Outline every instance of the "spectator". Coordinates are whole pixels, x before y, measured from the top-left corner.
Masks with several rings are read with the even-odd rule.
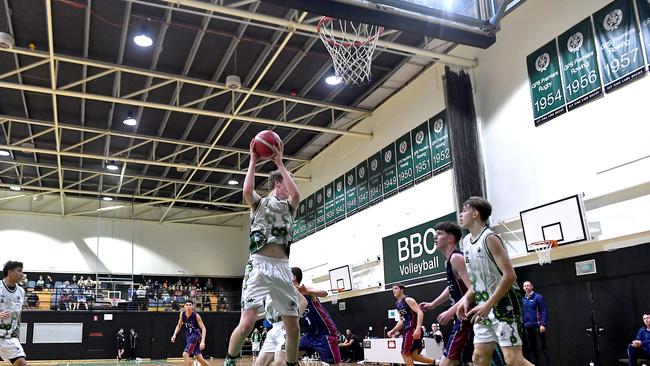
[[[45,287],[45,282],[42,275],[39,275],[39,278],[36,283],[35,290],[38,291],[42,291]]]
[[[205,311],[207,308],[207,311],[212,311],[211,306],[211,301],[210,296],[206,293],[204,293],[202,302],[203,306],[202,310]]]
[[[27,274],[23,273],[23,274],[18,284],[20,284],[18,285],[24,288],[27,288],[28,282]]]
[[[549,365],[549,360],[546,343],[545,335],[546,327],[548,323],[548,313],[544,299],[539,293],[535,292],[533,284],[529,281],[524,281],[523,288],[525,293],[522,299],[523,314],[524,336],[526,340],[523,344],[523,354],[530,362],[536,365]],[[543,356],[544,361],[543,364],[540,356]]]
[[[137,351],[138,335],[134,328],[131,328],[128,337],[129,350],[130,350],[129,354],[129,358],[132,360],[136,360],[137,356]]]
[[[75,275],[73,275],[72,279],[69,283],[75,284],[79,281],[77,281],[77,276]]]
[[[341,351],[341,355],[343,359],[342,362],[350,362],[354,361],[355,356],[355,352],[359,346],[359,340],[358,336],[354,335],[350,329],[346,329],[346,333],[345,342],[339,344]]]
[[[79,288],[83,288],[85,286],[86,282],[84,279],[84,276],[81,275],[79,279],[76,283],[79,287]]]
[[[205,288],[207,292],[212,292],[214,289],[214,283],[212,282],[212,278],[208,278],[206,283]]]
[[[438,323],[433,323],[431,326],[431,332],[428,334],[430,338],[434,338],[437,344],[442,346],[443,342],[443,335],[439,328],[439,327]]]
[[[59,310],[70,310],[70,297],[69,290],[64,287],[57,290],[61,292],[60,293]]]
[[[47,275],[45,279],[45,287],[48,289],[52,288],[53,281],[50,275]]]
[[[26,297],[26,304],[28,309],[34,309],[39,307],[40,301],[39,297],[36,293],[32,292],[30,292]]]
[[[121,361],[122,357],[124,353],[125,340],[124,329],[120,328],[116,335],[116,339],[117,357],[118,362]]]
[[[79,290],[79,292],[76,296],[77,299],[76,304],[76,310],[77,310],[82,306],[83,306],[85,310],[90,310],[88,309],[87,300],[85,294],[82,290]]]
[[[650,358],[650,311],[644,313],[642,318],[644,325],[639,330],[635,338],[628,346],[628,365],[631,366],[637,365],[637,360],[640,358]]]
[[[220,292],[218,302],[219,307],[219,311],[226,311],[228,303],[226,298],[224,294]]]

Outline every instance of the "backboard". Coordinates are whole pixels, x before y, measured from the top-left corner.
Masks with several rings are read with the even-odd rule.
[[[352,290],[351,275],[351,270],[349,265],[345,265],[340,267],[329,270],[330,289],[338,289],[339,292],[348,291]]]
[[[587,229],[584,206],[581,195],[576,195],[552,202],[520,212],[520,216],[527,250],[529,253],[535,249],[530,244],[545,240],[557,240],[559,246],[571,243],[588,240]]]
[[[385,27],[387,29],[402,31],[479,48],[487,48],[495,42],[495,30],[490,21],[492,5],[487,7],[479,5],[484,1],[474,0],[334,0],[325,1],[303,0],[262,0],[262,1],[290,7],[296,9],[309,12],[315,15],[321,15]],[[502,2],[503,0],[489,1],[490,4]]]

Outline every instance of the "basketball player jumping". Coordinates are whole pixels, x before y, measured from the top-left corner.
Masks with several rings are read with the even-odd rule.
[[[3,279],[0,287],[0,356],[3,360],[8,361],[14,366],[26,366],[26,356],[19,340],[20,322],[21,311],[25,297],[25,290],[17,284],[22,278],[23,272],[23,263],[15,261],[9,261],[5,263],[3,270]]]
[[[250,258],[245,268],[242,290],[242,309],[239,324],[231,335],[224,366],[234,366],[241,349],[252,329],[267,295],[271,298],[283,321],[287,337],[286,342],[286,366],[294,366],[297,362],[299,326],[298,292],[294,286],[292,273],[288,261],[290,246],[292,242],[293,220],[300,201],[299,191],[291,175],[284,166],[282,159],[283,145],[281,141],[277,148],[271,144],[275,153],[273,160],[277,167],[276,171],[271,172],[268,180],[270,193],[267,197],[262,198],[255,191],[255,171],[258,158],[253,149],[255,140],[250,143],[250,161],[243,188],[244,199],[251,209]]]
[[[201,351],[205,348],[206,328],[199,314],[194,311],[194,306],[192,300],[185,300],[184,309],[179,315],[179,320],[177,325],[171,338],[171,343],[175,342],[176,336],[182,327],[185,327],[186,342],[186,346],[183,353],[184,366],[191,366],[192,363],[190,357],[194,357],[200,362],[202,366],[209,366],[209,364],[203,357]]]
[[[470,197],[464,204],[460,215],[461,225],[470,231],[462,240],[462,249],[467,265],[471,287],[460,302],[456,312],[460,319],[470,319],[474,324],[474,344],[473,363],[477,366],[486,366],[490,364],[493,352],[498,344],[502,349],[507,365],[523,366],[532,365],[522,355],[522,312],[515,272],[503,243],[500,238],[489,229],[487,222],[492,210],[490,203],[482,197]],[[470,304],[476,300],[476,307],[470,310]]]

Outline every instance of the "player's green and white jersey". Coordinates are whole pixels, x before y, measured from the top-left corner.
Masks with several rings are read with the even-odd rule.
[[[4,280],[2,280],[0,286],[0,312],[5,311],[12,311],[12,317],[5,319],[0,319],[0,338],[6,339],[18,337],[20,325],[20,315],[25,297],[25,293],[24,289],[17,285],[12,289],[7,286]]]
[[[462,241],[462,250],[467,266],[468,274],[475,300],[477,304],[487,301],[496,291],[498,285],[502,277],[501,273],[492,254],[487,246],[487,237],[491,235],[495,235],[487,226],[476,239],[472,241],[471,234],[466,235]],[[512,287],[497,304],[493,307],[493,311],[495,318],[501,321],[511,322],[512,321],[521,322],[521,307],[518,292],[520,291],[516,281]]]

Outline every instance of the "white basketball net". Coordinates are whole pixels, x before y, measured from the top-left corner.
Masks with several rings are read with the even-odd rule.
[[[363,85],[367,83],[371,80],[371,67],[372,59],[378,39],[384,29],[383,27],[361,23],[355,23],[350,21],[328,17],[323,17],[318,24],[317,29],[320,37],[332,58],[336,76],[342,80],[345,84]]]
[[[117,298],[110,298],[109,300],[111,307],[118,307],[119,303],[120,300]]]
[[[551,254],[552,244],[554,244],[551,241],[547,242],[542,242],[531,245],[534,249],[538,256],[538,261],[540,266],[546,264],[552,263]]]

